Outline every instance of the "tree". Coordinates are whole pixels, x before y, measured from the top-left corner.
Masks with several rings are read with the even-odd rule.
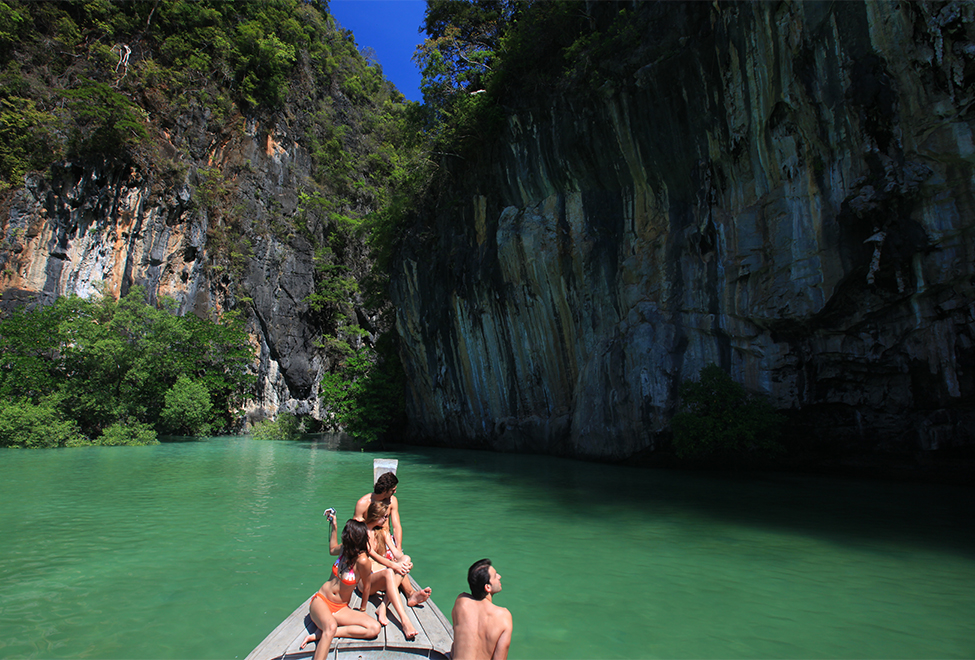
[[[251,435],[256,438],[264,440],[297,440],[305,430],[303,420],[298,416],[282,410],[274,420],[264,420],[256,423],[251,430]]]
[[[0,405],[0,446],[32,448],[75,446],[89,443],[75,422],[64,417],[50,400],[42,401],[39,405],[24,399],[4,400]]]
[[[736,460],[768,456],[781,450],[778,440],[784,419],[765,398],[748,394],[743,386],[733,381],[730,376],[714,363],[702,368],[697,381],[685,381],[679,388],[681,410],[671,421],[674,445],[677,455],[682,458],[703,459],[719,458]]]
[[[60,153],[60,146],[56,138],[56,117],[52,114],[38,109],[33,99],[11,96],[0,100],[0,192],[8,185],[12,187],[22,184],[24,174],[31,170],[46,168]]]
[[[421,69],[422,79],[421,87],[427,104],[442,105],[448,97],[459,91],[470,92],[484,89],[491,72],[505,30],[528,3],[511,0],[429,0],[423,28],[428,37],[417,49],[413,59]]]
[[[148,138],[148,113],[106,83],[82,78],[83,85],[63,92],[78,121],[77,133],[74,137],[76,151],[83,152],[111,154],[121,149],[131,149],[144,143]]]
[[[161,424],[164,431],[176,435],[205,436],[210,434],[210,421],[212,413],[212,405],[208,391],[202,384],[193,381],[185,375],[180,375],[176,382],[165,395],[165,405],[160,417]]]
[[[341,371],[324,374],[322,379],[320,399],[324,410],[326,427],[333,431],[345,430],[358,439],[368,442],[378,439],[402,414],[403,390],[404,377],[400,363],[387,351],[384,357],[367,347],[352,352]]]
[[[96,301],[72,297],[60,298],[50,307],[18,312],[0,323],[0,394],[4,401],[19,401],[46,408],[42,411],[22,410],[53,426],[56,419],[69,419],[89,439],[105,436],[113,443],[119,438],[141,443],[147,435],[139,424],[174,433],[204,434],[231,426],[255,378],[250,369],[255,353],[238,315],[228,314],[213,322],[193,315],[177,316],[170,304],[165,310],[148,305],[142,288],[136,286],[118,302],[108,296]],[[128,432],[115,428],[118,424],[129,425]]]
[[[120,421],[114,423],[105,429],[95,444],[106,446],[117,446],[124,445],[129,446],[158,444],[156,432],[151,425],[135,421]]]

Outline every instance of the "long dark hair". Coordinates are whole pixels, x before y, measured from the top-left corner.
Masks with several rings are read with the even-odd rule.
[[[364,523],[352,519],[348,519],[342,533],[342,549],[339,562],[339,573],[346,571],[353,567],[358,557],[367,551],[368,543],[368,531]]]

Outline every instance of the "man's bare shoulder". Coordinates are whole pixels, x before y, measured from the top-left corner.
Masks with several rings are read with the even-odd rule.
[[[458,595],[455,601],[454,607],[454,611],[463,613],[470,611],[475,612],[479,615],[485,615],[511,620],[511,615],[508,609],[494,604],[493,602],[483,599],[479,600],[474,598],[470,593],[465,592]]]
[[[369,505],[371,504],[371,493],[367,493],[358,500],[355,506],[353,517],[358,520],[363,521],[366,513],[367,513]]]
[[[462,607],[466,607],[469,602],[474,603],[478,602],[468,593],[464,592],[459,594],[455,600],[455,607],[461,606]]]

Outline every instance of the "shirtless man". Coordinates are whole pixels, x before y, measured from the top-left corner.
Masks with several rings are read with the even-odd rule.
[[[395,495],[399,478],[392,472],[387,472],[380,475],[374,486],[374,492],[363,495],[356,503],[353,517],[360,522],[364,520],[369,507],[373,502],[384,501],[387,505],[389,518],[386,528],[393,537],[399,548],[403,548],[403,532],[400,521],[398,501]]]
[[[451,654],[452,660],[506,660],[509,650],[513,626],[511,613],[505,608],[493,604],[492,595],[501,591],[501,577],[492,566],[489,559],[483,559],[470,566],[468,577],[471,593],[462,593],[456,599],[451,615],[454,631],[454,636]]]
[[[356,521],[364,522],[369,507],[372,503],[380,501],[386,503],[388,507],[387,511],[388,519],[385,528],[390,534],[401,553],[403,549],[403,531],[400,520],[398,501],[395,495],[398,479],[393,472],[387,472],[380,475],[374,486],[374,491],[363,496],[357,501],[353,516]],[[414,607],[429,599],[432,591],[429,587],[418,590],[413,587],[411,580],[403,579],[399,587],[407,598],[407,606]],[[412,563],[407,556],[404,561],[391,561],[370,551],[370,556],[374,561],[390,568],[400,575],[406,576],[412,567]]]

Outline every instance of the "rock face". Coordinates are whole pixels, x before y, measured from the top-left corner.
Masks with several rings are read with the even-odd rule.
[[[845,451],[912,451],[971,446],[975,440],[975,196],[975,3],[844,2],[723,3],[638,3],[634,10],[654,27],[643,59],[587,96],[552,92],[508,113],[504,137],[486,148],[478,162],[454,164],[457,202],[424,219],[428,241],[406,249],[392,286],[410,391],[407,402],[413,438],[430,442],[613,459],[657,446],[677,405],[677,386],[712,361],[792,415],[794,440]]]
[[[209,135],[202,128],[207,122],[189,119],[172,151],[191,155],[164,178],[160,168],[135,168],[115,162],[64,164],[52,168],[49,177],[31,176],[5,208],[2,286],[4,308],[39,299],[42,304],[62,295],[124,295],[133,284],[144,285],[152,301],[165,296],[176,300],[180,314],[195,313],[203,316],[233,308],[243,309],[259,356],[257,397],[247,407],[250,420],[276,415],[279,409],[318,415],[318,385],[323,369],[306,298],[314,289],[313,248],[299,236],[277,236],[272,229],[275,219],[290,218],[297,212],[299,184],[309,176],[310,159],[287,125],[262,126],[253,121],[224,135]],[[234,198],[233,213],[219,210],[216,195]]]

